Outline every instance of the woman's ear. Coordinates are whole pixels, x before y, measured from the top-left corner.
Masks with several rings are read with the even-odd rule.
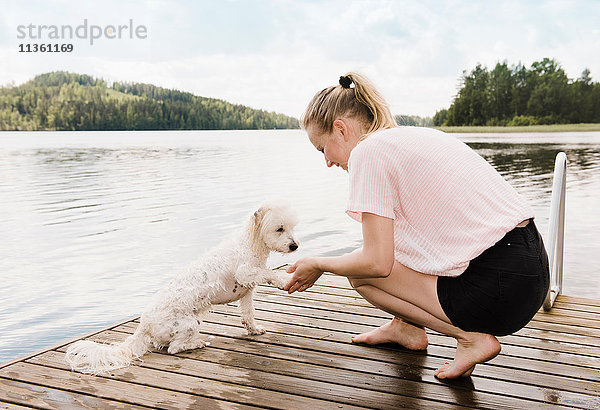
[[[348,130],[347,125],[344,120],[340,119],[336,119],[335,121],[334,119],[333,125],[334,131],[338,131],[346,142],[349,140]]]

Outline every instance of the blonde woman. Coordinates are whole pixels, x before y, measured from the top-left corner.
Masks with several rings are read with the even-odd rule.
[[[363,247],[340,257],[311,257],[300,259],[287,271],[294,274],[285,289],[290,293],[309,289],[324,271],[347,277],[353,287],[370,303],[394,316],[390,322],[379,328],[351,338],[353,342],[372,344],[395,342],[409,349],[422,350],[428,346],[426,327],[457,339],[455,359],[434,371],[439,379],[470,376],[476,364],[492,360],[502,348],[495,336],[511,334],[525,326],[542,305],[549,283],[548,262],[543,243],[533,221],[533,213],[525,201],[490,164],[458,139],[433,129],[397,126],[387,104],[368,79],[356,72],[340,77],[339,85],[328,87],[317,93],[310,102],[301,122],[315,148],[324,154],[327,167],[338,166],[349,172],[350,190],[347,213],[362,224]]]

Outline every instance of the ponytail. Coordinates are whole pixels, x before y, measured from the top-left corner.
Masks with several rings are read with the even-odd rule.
[[[397,126],[387,103],[371,82],[364,76],[355,72],[351,72],[340,77],[339,85],[328,87],[317,93],[310,102],[301,120],[301,125],[305,129],[310,125],[316,125],[322,132],[329,133],[333,131],[333,123],[335,119],[343,117],[351,117],[360,121],[366,131],[364,138],[376,131],[382,129],[392,128]]]

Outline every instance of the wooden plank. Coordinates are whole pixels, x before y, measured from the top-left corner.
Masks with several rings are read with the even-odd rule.
[[[557,331],[565,333],[594,337],[599,339],[596,343],[600,343],[600,330],[596,328],[589,328],[582,326],[570,325],[567,320],[560,318],[556,320],[564,323],[556,323],[542,316],[542,320],[538,320],[537,316],[526,326],[534,328],[540,328],[544,330],[548,328],[547,324],[551,323]],[[293,296],[287,296],[284,294],[271,293],[257,296],[257,300],[277,300],[277,304],[291,306],[306,306],[310,305],[316,307],[322,306],[327,310],[336,305],[339,305],[339,298],[332,297],[330,301],[309,302],[307,299],[299,299],[293,300]],[[391,316],[382,311],[378,312],[376,309],[372,309],[372,313],[369,316],[385,317],[389,318]],[[355,310],[360,311],[359,306]],[[364,314],[364,310],[359,312]],[[354,308],[351,312],[354,313]]]
[[[276,323],[280,325],[288,325],[283,328],[298,333],[305,332],[312,328],[326,331],[331,333],[340,331],[344,336],[345,340],[349,340],[350,335],[370,330],[384,322],[374,325],[352,324],[340,322],[334,322],[318,318],[303,317],[300,321],[295,314],[285,312],[283,308],[275,313],[267,312],[257,308],[257,318],[265,322],[269,322],[268,329]],[[513,368],[530,368],[535,371],[552,374],[556,374],[596,381],[600,381],[600,373],[590,368],[585,368],[565,363],[554,363],[526,358],[501,355],[492,360],[497,364]],[[455,349],[451,347],[433,345],[428,348],[429,355],[452,359]],[[219,306],[214,312],[223,315],[218,319],[208,319],[212,321],[229,320],[235,316],[238,321],[238,309],[228,306]],[[291,327],[286,323],[294,323]],[[279,325],[277,329],[282,329]]]
[[[345,312],[343,308],[339,308],[336,304],[327,304],[319,302],[311,302],[299,300],[292,302],[284,296],[274,295],[265,295],[265,298],[259,297],[257,299],[256,305],[261,307],[262,310],[270,310],[276,312],[282,311],[296,315],[300,317],[316,317],[324,319],[329,319],[347,323],[360,323],[372,325],[379,325],[383,323],[382,320],[389,320],[390,316],[385,317],[383,314],[381,318],[375,316],[359,315]],[[600,345],[600,339],[596,339],[596,343]],[[508,341],[515,339],[507,338]],[[432,338],[432,342],[437,343]],[[532,344],[535,346],[536,341]],[[575,339],[570,340],[575,342]]]
[[[526,327],[512,335],[541,339],[547,346],[547,350],[555,350],[562,351],[563,346],[559,345],[566,343],[577,344],[580,353],[594,356],[598,356],[600,345],[600,338],[596,339],[586,339],[585,336],[550,332],[544,329],[537,329]],[[350,309],[350,307],[346,309],[344,304],[316,295],[316,300],[310,299],[313,295],[298,297],[296,293],[291,297],[279,294],[270,289],[266,290],[262,289],[257,292],[257,300],[277,300],[277,304],[286,304],[290,306],[302,305],[334,311],[347,313]],[[361,306],[351,306],[351,312],[356,315],[363,316],[379,317],[388,319],[392,316],[371,306]],[[584,348],[588,347],[589,352],[583,352],[580,348]],[[566,351],[572,352],[573,348],[565,347]],[[537,343],[535,339],[532,343]]]
[[[511,335],[512,336],[527,338],[532,340],[556,345],[556,349],[562,352],[562,347],[566,345],[570,347],[574,347],[579,350],[581,354],[597,357],[597,352],[600,347],[600,340],[584,336],[560,333],[550,330],[537,329],[526,327]]]
[[[589,306],[600,307],[600,300],[578,297],[570,296],[562,294],[558,296],[558,300],[562,302],[577,305]]]
[[[549,352],[574,354],[574,355],[591,357],[594,361],[600,357],[600,347],[588,346],[583,345],[572,342],[559,342],[545,338],[539,333],[534,333],[535,329],[525,329],[524,331],[511,335],[497,338],[503,346],[511,345],[531,348]],[[560,361],[561,359],[557,357],[556,359]]]
[[[14,410],[31,409],[31,407],[27,406],[28,407],[17,405],[10,403],[0,401],[0,409]]]
[[[313,335],[319,339],[318,354],[323,355],[322,351],[335,352],[336,359],[324,359],[337,364],[341,363],[345,357],[349,359],[345,363],[355,363],[363,371],[368,372],[385,373],[385,369],[380,368],[382,361],[395,365],[392,371],[394,375],[407,379],[424,380],[432,376],[433,370],[442,363],[424,352],[413,352],[387,346],[375,347],[359,346],[348,343],[332,342],[333,336],[330,332],[325,336],[318,333]],[[504,379],[518,383],[529,384],[549,389],[566,390],[588,394],[592,392],[598,392],[598,383],[572,379],[561,376],[541,374],[527,370],[517,369],[509,369],[489,364],[481,364],[472,378],[476,385],[485,378],[490,378],[502,392],[512,391],[502,389]],[[269,343],[268,351],[270,352],[278,346],[283,346],[307,349],[295,356],[302,357],[310,355],[310,350],[315,348],[314,342],[308,339],[305,335],[299,336],[288,333],[280,334],[267,333],[260,338],[253,338],[244,335],[242,330],[237,331],[241,333],[237,337],[257,343]],[[237,330],[222,324],[211,324],[210,330],[214,334],[220,334],[230,337]],[[373,360],[379,364],[363,362]],[[240,344],[235,344],[236,348],[241,349]],[[424,373],[422,369],[429,370]]]
[[[536,323],[532,322],[526,327],[513,334],[512,336],[535,339],[530,343],[532,347],[541,348],[543,347],[535,344],[540,341],[545,344],[544,349],[548,350],[561,351],[576,353],[597,357],[600,345],[600,338],[594,338],[587,335],[564,333],[559,333],[565,329],[552,326],[542,322]],[[346,310],[337,303],[323,303],[313,301],[304,303],[314,308],[323,306],[328,310],[344,312]],[[367,316],[379,317],[388,319],[392,316],[373,308],[366,308],[377,314]],[[300,304],[282,299],[277,303],[283,305],[296,306]],[[354,307],[352,312],[361,315],[366,314],[359,307]],[[565,342],[566,343],[574,346],[564,346]],[[258,300],[261,300],[260,295]],[[567,330],[573,330],[568,328]]]
[[[556,309],[560,310],[580,312],[588,312],[596,314],[600,314],[600,307],[595,306],[575,305],[565,303],[560,301],[555,301],[555,302],[551,311]]]
[[[600,300],[571,296],[562,294],[557,297],[556,304],[569,305],[575,308],[576,306],[585,307],[600,308]],[[350,289],[350,287],[347,279],[343,277],[327,273],[322,275],[317,282],[315,287],[319,286],[331,288],[327,293],[336,288],[343,289]],[[597,311],[596,309],[591,311]]]
[[[372,408],[377,407],[393,408],[401,404],[405,406],[443,408],[454,402],[450,399],[444,406],[437,400],[433,401],[418,397],[410,397],[404,389],[398,388],[380,389],[376,392],[370,388],[372,383],[361,381],[361,374],[344,374],[356,381],[355,385],[338,385],[335,380],[340,377],[326,368],[312,366],[317,372],[313,378],[306,378],[294,371],[294,363],[282,361],[284,367],[278,370],[276,358],[267,360],[260,356],[254,356],[234,351],[224,353],[218,349],[200,349],[195,351],[173,355],[166,354],[166,352],[150,353],[144,356],[140,366],[156,369],[163,369],[180,374],[184,374],[201,378],[208,378],[244,385],[259,385],[266,389],[328,400],[336,403],[349,402]],[[93,338],[102,341],[116,341],[121,340],[128,335],[113,333],[109,335],[105,332]]]
[[[127,403],[104,399],[99,399],[95,397],[64,390],[60,390],[53,388],[4,379],[0,379],[0,400],[4,402],[9,402],[15,405],[22,405],[30,408],[55,409],[74,408],[91,409],[104,408],[108,407],[118,409],[122,408],[135,409],[147,408]]]
[[[562,315],[550,312],[539,312],[534,316],[533,321],[537,321],[556,324],[562,324],[570,326],[585,327],[590,333],[596,337],[600,337],[600,321],[593,319],[589,319],[579,318],[571,316]]]
[[[363,315],[381,317],[390,317],[390,315],[375,308],[363,299],[361,297],[357,298],[347,298],[342,296],[332,295],[327,295],[308,291],[304,292],[298,292],[293,295],[289,295],[273,288],[260,286],[257,292],[259,298],[267,298],[272,297],[284,301],[281,303],[295,304],[297,300],[301,303],[303,301],[318,302],[322,304],[317,306],[333,305],[339,311],[344,311],[344,307],[349,304],[348,309],[352,308],[352,313]]]
[[[375,312],[368,310],[374,307],[355,292],[357,296],[350,296],[335,294],[339,292],[332,292],[328,293],[322,292],[320,287],[316,286],[304,292],[296,292],[293,297],[302,300],[318,301],[334,303],[341,308],[347,306],[359,314],[376,315],[387,315],[387,313],[375,309]],[[556,307],[549,312],[545,312],[542,308],[533,321],[537,320],[547,322],[555,322],[578,326],[585,326],[600,329],[600,314],[596,312],[588,310],[575,310]],[[263,287],[259,287],[257,293],[260,297],[263,295],[282,295],[281,291],[270,288]],[[554,320],[549,318],[555,315],[561,317]],[[335,302],[331,301],[331,296],[336,297]]]
[[[170,390],[207,395],[220,394],[222,399],[235,400],[242,396],[248,401],[262,406],[280,408],[302,408],[331,406],[332,402],[345,408],[359,408],[381,405],[386,408],[395,408],[401,401],[403,396],[376,394],[356,389],[347,392],[340,386],[333,386],[323,382],[298,385],[298,381],[290,377],[281,376],[275,377],[267,372],[256,372],[246,369],[242,369],[223,363],[215,365],[204,362],[186,363],[176,356],[151,353],[144,356],[140,364],[111,372],[111,377],[134,383]],[[65,366],[64,353],[55,351],[44,353],[28,360],[30,362],[60,368]],[[314,389],[311,391],[322,399],[311,397],[305,389]]]
[[[408,399],[403,399],[408,404],[414,399],[431,397],[437,400],[450,404],[458,400],[463,405],[474,404],[472,395],[458,394],[453,394],[444,386],[439,385],[433,394],[427,391],[430,385],[423,389],[422,383],[378,375],[366,375],[356,371],[349,371],[328,366],[321,366],[301,361],[280,360],[270,355],[264,356],[268,351],[264,350],[260,356],[239,350],[249,343],[242,342],[241,346],[238,340],[237,348],[225,352],[217,348],[205,349],[179,354],[179,358],[189,358],[203,362],[199,367],[203,369],[209,367],[207,361],[217,365],[221,363],[232,363],[246,369],[251,368],[255,370],[267,368],[269,372],[285,375],[293,375],[296,379],[323,380],[346,386],[370,389],[392,394],[417,395]],[[127,334],[116,335],[104,333],[93,338],[102,340],[101,336],[107,336],[108,340],[122,340]],[[304,380],[296,380],[294,385],[306,391]],[[228,341],[232,338],[212,338],[211,346],[220,341]],[[520,401],[508,399],[505,404],[515,406]],[[489,406],[500,402],[488,399],[480,403],[488,402]],[[167,365],[171,356],[163,355]],[[306,353],[296,351],[297,356],[302,357]],[[342,387],[337,386],[331,390],[345,390]],[[142,365],[146,365],[148,361],[145,357]],[[431,405],[424,402],[420,404],[427,407]],[[368,405],[376,407],[378,403],[371,403]],[[334,355],[334,361],[338,361],[338,357]],[[312,352],[313,356],[322,355]],[[349,390],[349,394],[357,394]]]
[[[347,370],[337,365],[343,357],[322,352],[305,351],[294,348],[268,345],[263,348],[256,348],[263,343],[236,343],[231,341],[231,337],[216,337],[211,339],[210,348],[179,354],[179,358],[186,358],[204,362],[209,361],[217,365],[221,363],[233,363],[246,369],[266,369],[270,372],[302,378],[311,378],[315,380],[324,380],[350,386],[367,388],[390,393],[400,392],[404,395],[411,395],[424,398],[430,397],[448,403],[458,403],[463,406],[493,407],[504,406],[512,408],[522,408],[531,405],[538,406],[556,391],[546,387],[542,388],[481,378],[476,378],[474,384],[453,386],[453,391],[433,377],[432,372],[415,377],[418,372],[414,368],[409,371],[410,376],[399,374],[397,369],[390,369],[389,365],[380,361],[362,360],[362,370],[357,369]],[[600,405],[600,398],[592,400],[584,394],[561,391],[561,397],[557,404],[574,405],[581,403]],[[104,341],[114,341],[123,340],[128,334],[115,335],[115,332],[104,332],[92,338]],[[172,365],[173,356],[163,354],[163,368]],[[295,384],[304,390],[305,381],[299,381]],[[208,364],[195,365],[202,369],[206,369]],[[519,392],[519,397],[511,397],[515,391]],[[149,364],[145,355],[143,365]],[[351,363],[357,359],[344,359]],[[183,366],[180,361],[176,370]],[[278,347],[279,355],[273,353]],[[381,374],[387,370],[389,374]],[[534,404],[528,400],[539,402]]]
[[[306,291],[300,292],[296,292],[292,297],[295,299],[301,299],[315,301],[331,301],[331,296],[342,296],[336,299],[336,304],[342,305],[360,306],[362,314],[376,314],[374,313],[368,313],[368,308],[374,308],[355,291],[351,289],[352,296],[340,294],[339,290],[345,290],[338,288],[334,291],[327,291],[332,288],[329,288],[317,285]],[[555,314],[564,316],[594,320],[600,320],[600,312],[596,312],[588,310],[576,310],[561,308],[555,306],[549,314]],[[265,286],[259,286],[257,289],[257,295],[288,295],[281,292],[281,290]],[[541,309],[540,313],[547,313]]]
[[[305,292],[298,292],[294,294],[295,298],[308,300],[331,301],[331,296],[334,296],[337,304],[346,304],[363,307],[373,307],[355,291],[351,289],[332,288],[321,286],[315,286]],[[577,324],[592,327],[600,328],[600,314],[594,312],[586,311],[554,308],[549,312],[545,312],[542,308],[538,314],[542,316],[548,316],[557,315],[577,319],[586,319]],[[265,286],[260,286],[257,292],[258,294],[285,295],[280,290]]]
[[[321,285],[315,284],[314,286],[306,290],[301,292],[297,292],[297,294],[310,294],[308,295],[320,294],[328,296],[341,296],[350,299],[355,298],[359,298],[364,300],[362,296],[355,290],[347,285],[346,287],[336,286]],[[266,288],[266,285],[261,287]],[[269,289],[276,290],[271,288]]]
[[[205,395],[225,400],[238,401],[241,396],[249,403],[257,403],[261,406],[280,408],[302,408],[312,406],[320,407],[329,405],[331,398],[327,401],[310,398],[301,393],[287,394],[277,389],[273,390],[272,385],[262,378],[253,378],[248,372],[222,365],[220,371],[226,371],[226,375],[230,378],[247,384],[234,383],[230,380],[223,381],[211,376],[211,369],[205,368],[203,374],[199,373],[195,378],[182,373],[176,373],[162,367],[155,369],[144,364],[147,359],[151,358],[151,354],[145,356],[141,366],[132,366],[112,371],[110,376],[101,376],[96,379],[107,377],[128,382],[161,389]],[[28,360],[27,363],[34,363],[59,369],[68,369],[64,359],[64,353],[54,351],[44,353]],[[364,408],[359,405],[355,406],[336,402],[337,406],[341,408]],[[346,401],[358,401],[352,398]]]
[[[572,326],[544,321],[540,321],[533,319],[525,328],[544,330],[578,336],[583,336],[584,344],[588,344],[594,346],[598,346],[600,341],[600,334],[598,329],[592,329],[576,326]]]
[[[22,362],[0,369],[0,377],[53,388],[87,394],[103,399],[113,400],[131,404],[157,408],[178,409],[183,407],[196,408],[216,408],[223,406],[234,408],[248,408],[248,406],[238,404],[234,401],[218,400],[200,395],[160,389],[148,386],[141,386],[127,381],[129,377],[121,378],[121,380],[91,376],[75,373],[68,370],[64,370]],[[235,392],[224,393],[220,390],[216,395],[227,395],[236,400]]]
[[[539,313],[550,316],[561,316],[579,319],[586,319],[596,321],[600,321],[600,313],[596,313],[591,311],[575,310],[566,309],[558,307],[553,307],[549,312],[545,312],[542,308]]]
[[[280,333],[276,329],[258,338],[245,336],[243,330],[237,326],[236,320],[221,320],[219,324],[213,323],[203,323],[211,333],[229,337],[234,336],[242,339],[312,350],[316,348],[320,351],[336,352],[336,355],[351,357],[353,361],[358,359],[365,360],[387,361],[401,366],[406,373],[396,373],[401,378],[420,380],[424,377],[431,377],[434,369],[444,362],[434,357],[431,353],[413,352],[388,346],[383,346],[375,348],[355,345],[345,342],[343,335],[311,329],[300,329],[300,333],[286,329]],[[598,383],[550,374],[533,373],[529,370],[515,369],[508,369],[487,363],[479,365],[473,379],[488,377],[497,380],[505,379],[517,383],[529,384],[541,387],[584,393],[597,390]],[[129,325],[124,325],[116,330],[123,330]],[[318,339],[318,347],[312,339]],[[132,332],[134,327],[129,327],[128,332]],[[363,369],[371,369],[366,364]],[[307,355],[306,351],[298,355]],[[287,327],[281,323],[281,327]]]
[[[343,296],[344,298],[340,299],[337,303],[370,307],[371,305],[366,301],[354,290],[348,287],[324,285],[317,284],[304,292],[299,292],[295,293],[295,297],[317,300],[321,300],[330,296]],[[558,299],[550,312],[567,316],[596,320],[600,320],[600,306],[585,305],[568,303]],[[261,286],[259,291],[272,293],[277,290],[271,287]],[[542,308],[539,312],[546,313]]]

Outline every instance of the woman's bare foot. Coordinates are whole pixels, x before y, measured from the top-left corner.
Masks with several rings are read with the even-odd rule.
[[[425,329],[406,322],[395,317],[393,320],[378,328],[351,338],[353,343],[379,344],[384,343],[397,343],[408,349],[415,350],[422,350],[426,349],[428,345],[428,341]]]
[[[500,343],[494,336],[487,334],[470,332],[466,338],[458,340],[456,355],[453,361],[444,365],[435,371],[434,375],[440,379],[464,377],[470,376],[474,369],[476,364],[485,362],[490,360],[497,356],[501,349]]]

